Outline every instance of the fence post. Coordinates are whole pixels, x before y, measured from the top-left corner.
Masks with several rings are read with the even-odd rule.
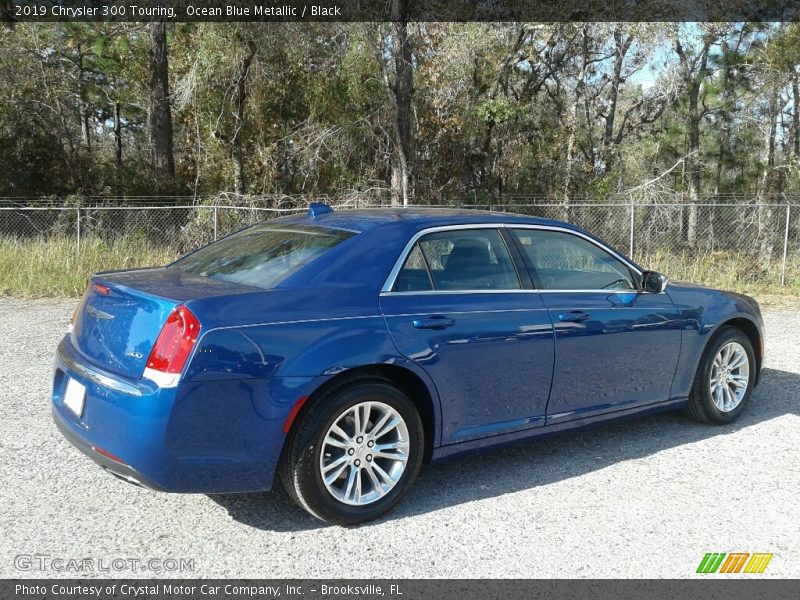
[[[630,205],[630,233],[629,254],[629,258],[633,261],[634,243],[634,231],[635,227],[634,212],[635,209],[633,200],[631,200]]]
[[[81,237],[81,220],[80,207],[76,207],[76,249],[77,253],[80,253]]]
[[[216,241],[218,237],[218,232],[217,228],[218,228],[217,210],[218,208],[216,204],[215,204],[213,208],[213,223],[214,241]]]
[[[786,217],[784,237],[784,242],[782,266],[781,272],[780,283],[780,287],[785,287],[785,279],[787,263],[788,239],[789,233],[791,204],[787,203],[786,209]]]

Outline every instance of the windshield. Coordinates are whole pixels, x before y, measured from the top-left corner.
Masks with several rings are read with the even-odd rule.
[[[270,290],[289,276],[327,251],[355,234],[344,230],[298,225],[283,225],[266,223],[249,228],[201,249],[177,261],[169,266],[188,273]]]

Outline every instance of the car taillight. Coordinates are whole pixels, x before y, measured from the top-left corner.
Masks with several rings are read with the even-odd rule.
[[[193,347],[197,340],[201,326],[199,321],[191,311],[184,305],[178,305],[169,315],[149,355],[144,372],[145,377],[155,382],[161,387],[173,387],[177,385],[179,378]]]
[[[88,290],[89,280],[87,279],[85,283],[85,288],[84,293],[81,300],[75,308],[70,319],[68,326],[68,333],[72,333],[76,319],[77,319],[78,312],[82,305],[86,294],[86,290]]]
[[[77,316],[78,310],[80,307],[82,303],[78,303],[73,311],[72,315],[69,322],[67,331],[68,333],[72,333],[74,328],[74,326]]]

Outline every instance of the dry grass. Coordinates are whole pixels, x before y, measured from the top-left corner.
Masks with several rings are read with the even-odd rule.
[[[0,238],[0,294],[24,298],[43,297],[78,297],[82,292],[87,278],[93,273],[106,270],[163,265],[176,258],[182,252],[175,246],[153,244],[150,240],[135,236],[124,236],[113,242],[106,242],[96,237],[85,238],[78,253],[74,238],[53,238],[26,240]],[[763,300],[767,305],[796,305],[800,296],[800,254],[790,256],[785,287],[781,289],[779,279],[780,261],[773,263],[768,271],[754,257],[744,254],[718,253],[693,255],[687,252],[675,253],[658,252],[636,259],[642,266],[664,272],[673,280],[690,281],[714,287],[747,293]]]
[[[26,298],[39,297],[76,297],[82,295],[86,279],[93,273],[106,270],[163,265],[177,257],[178,252],[170,247],[154,246],[146,240],[130,237],[124,237],[110,244],[97,238],[84,239],[79,253],[74,238],[52,238],[20,241],[15,239],[0,238],[0,294]]]
[[[788,261],[785,287],[781,287],[780,280],[781,260],[773,260],[768,269],[762,261],[750,254],[725,252],[703,253],[693,253],[683,251],[675,253],[657,252],[647,256],[637,258],[637,262],[644,267],[662,272],[668,275],[671,280],[693,282],[717,288],[740,292],[756,297],[777,296],[800,296],[800,255],[791,256]]]

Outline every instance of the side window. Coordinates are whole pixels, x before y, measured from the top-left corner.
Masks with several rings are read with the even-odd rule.
[[[433,233],[423,237],[414,248],[398,276],[395,291],[410,291],[414,289],[457,290],[499,290],[520,289],[520,284],[511,257],[499,232],[495,229],[465,229]],[[422,274],[430,276],[425,284]],[[410,285],[424,286],[410,289]]]
[[[402,292],[423,291],[427,291],[433,289],[428,269],[419,244],[416,244],[408,256],[401,270],[398,274],[395,284],[394,291]]]
[[[573,290],[632,290],[637,289],[632,272],[623,262],[595,244],[578,236],[563,232],[531,229],[515,229],[514,233],[532,265],[538,286],[542,289]]]

